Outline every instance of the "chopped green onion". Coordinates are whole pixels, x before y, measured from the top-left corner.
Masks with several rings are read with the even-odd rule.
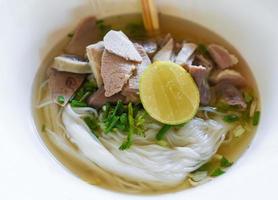
[[[234,114],[229,114],[231,115],[227,115],[223,117],[223,120],[228,123],[231,123],[239,120],[239,116],[238,116]]]
[[[253,119],[253,125],[256,126],[258,125],[260,117],[260,111],[256,111],[254,114]]]
[[[113,116],[111,122],[108,127],[104,130],[105,133],[109,133],[115,126],[119,119],[119,117],[117,116]]]
[[[134,38],[138,39],[142,39],[142,38],[146,37],[146,31],[144,25],[142,21],[138,22],[135,22],[127,24],[127,26],[125,28],[127,32],[128,35],[134,39]]]
[[[238,138],[239,137],[244,133],[245,133],[246,130],[240,125],[239,125],[235,127],[232,132],[233,132],[233,135]]]
[[[198,44],[197,51],[198,52],[204,55],[209,56],[209,52],[206,45],[204,44]]]
[[[57,102],[62,105],[63,103],[64,105],[65,100],[64,96],[58,96],[57,98]]]
[[[80,102],[76,100],[72,100],[70,104],[71,104],[72,107],[88,107],[88,105],[84,102]]]
[[[156,136],[157,141],[158,140],[162,140],[166,134],[170,129],[172,126],[173,125],[169,125],[165,124],[163,126],[159,131]]]
[[[84,121],[94,135],[98,138],[98,134],[97,136],[96,131],[98,129],[98,125],[96,120],[90,117],[86,117],[85,116]]]
[[[245,92],[244,93],[244,98],[246,103],[250,103],[253,99],[253,96],[251,95],[249,94],[251,93]]]
[[[216,168],[212,173],[210,176],[212,177],[216,177],[221,175],[225,173],[225,171],[224,171],[220,168]]]
[[[90,92],[86,92],[80,99],[79,101],[82,102],[86,100],[88,96],[89,97],[92,93]]]
[[[204,164],[200,167],[193,172],[202,171],[208,171],[210,167],[210,162],[208,162]]]
[[[128,106],[128,118],[129,126],[129,130],[127,138],[122,144],[119,148],[120,150],[124,150],[129,149],[132,144],[132,137],[134,133],[134,125],[133,110],[132,103],[129,103]]]
[[[220,161],[220,163],[221,167],[225,167],[223,168],[230,167],[233,163],[234,162],[230,162],[227,158],[226,159],[223,155]]]

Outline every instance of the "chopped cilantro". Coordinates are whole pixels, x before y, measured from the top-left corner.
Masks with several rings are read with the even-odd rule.
[[[228,159],[223,156],[222,157],[220,161],[220,166],[226,168],[226,167],[230,167],[233,163],[228,160]]]
[[[157,134],[156,137],[157,140],[162,140],[165,136],[168,131],[169,131],[172,126],[173,125],[170,125],[164,124]]]
[[[220,168],[216,168],[211,174],[210,176],[212,177],[216,177],[221,175],[225,173],[225,171],[224,171]]]
[[[254,114],[252,122],[253,125],[256,126],[258,125],[260,117],[260,111],[256,111]]]
[[[58,96],[57,98],[57,102],[62,105],[64,104],[65,100],[64,96]]]
[[[231,123],[239,120],[239,116],[234,114],[229,114],[231,115],[227,115],[223,117],[223,120],[228,123]]]

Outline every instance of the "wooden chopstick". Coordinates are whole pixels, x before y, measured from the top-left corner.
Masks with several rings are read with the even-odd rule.
[[[159,29],[158,15],[157,10],[155,5],[154,0],[141,0],[142,10],[144,25],[147,31],[152,34],[153,33],[157,32]]]

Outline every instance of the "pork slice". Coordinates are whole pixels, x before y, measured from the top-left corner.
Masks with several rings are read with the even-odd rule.
[[[90,45],[86,47],[87,55],[93,73],[97,83],[98,87],[102,87],[100,86],[104,83],[103,82],[101,75],[101,64],[102,56],[104,49],[104,45],[103,41],[100,41],[100,42]]]
[[[154,56],[153,59],[153,61],[171,61],[171,59],[173,55],[174,41],[172,37]]]
[[[147,67],[147,66],[151,64],[151,62],[144,48],[144,47],[137,43],[134,44],[134,45],[137,50],[142,58],[142,62],[136,65],[136,69],[133,74],[128,81],[128,82],[124,87],[121,93],[125,96],[126,96],[128,101],[135,102],[139,102],[139,80],[142,74]]]
[[[103,39],[105,48],[109,52],[119,56],[129,61],[140,62],[142,61],[142,59],[140,55],[137,51],[133,44],[123,32],[111,30],[105,35]]]
[[[238,72],[234,70],[228,69],[224,69],[226,70],[217,70],[213,72],[209,79],[212,84],[216,85],[217,83],[224,82],[229,83],[237,87],[242,87],[246,86],[247,83],[245,77],[244,77]]]
[[[136,67],[137,62],[128,61],[123,58],[116,55],[112,53],[110,53],[106,50],[105,49],[102,56],[101,71],[101,76],[103,80],[105,92],[105,97],[109,97],[121,91],[123,87],[131,76]]]
[[[238,63],[238,59],[233,55],[228,52],[225,48],[219,45],[213,44],[212,44],[208,46],[208,51],[210,55],[213,59],[219,68],[223,69],[228,68]]]
[[[67,72],[58,71],[52,68],[49,72],[49,88],[51,95],[52,100],[57,103],[57,99],[60,95],[64,97],[64,105],[66,104],[75,92],[81,85],[86,77],[86,75]]]
[[[245,102],[242,94],[240,90],[238,89],[233,85],[229,83],[223,82],[221,82],[214,86],[214,90],[216,95],[216,98],[220,101],[224,102],[229,105],[235,106],[239,106],[243,109],[245,109],[247,106]]]
[[[116,94],[109,97],[106,97],[105,95],[105,91],[103,86],[100,87],[100,88],[89,97],[87,101],[88,105],[93,106],[91,107],[97,108],[97,109],[102,107],[105,103],[115,103],[120,100],[120,101],[124,101],[122,102],[126,103],[126,97],[119,93]]]
[[[76,55],[82,57],[84,57],[85,56],[86,48],[89,44],[96,43],[98,39],[98,29],[96,25],[96,18],[94,17],[88,17],[81,21],[77,27],[71,40],[67,46],[66,45],[65,52],[68,54]]]
[[[193,43],[183,43],[182,46],[177,55],[175,58],[175,63],[183,66],[184,65],[189,64],[188,62],[190,58],[195,51],[197,47],[197,45]]]
[[[203,105],[208,105],[211,99],[211,95],[210,86],[209,86],[207,77],[208,75],[208,69],[202,66],[191,66],[193,65],[187,67],[189,72],[192,76],[198,87],[200,95],[200,104]]]

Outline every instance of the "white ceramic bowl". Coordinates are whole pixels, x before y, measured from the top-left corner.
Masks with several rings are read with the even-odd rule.
[[[32,84],[38,67],[50,49],[74,27],[82,17],[96,13],[102,17],[115,14],[140,11],[139,1],[135,0],[104,0],[100,1],[102,10],[93,10],[88,0],[69,0],[65,1],[47,0],[1,1],[0,2],[0,22],[1,26],[0,37],[0,134],[0,199],[48,200],[105,199],[199,199],[275,199],[278,175],[278,125],[277,120],[278,106],[278,75],[278,29],[277,25],[278,15],[278,1],[272,0],[209,0],[157,0],[160,12],[186,18],[202,25],[218,33],[235,46],[247,61],[251,67],[257,81],[262,99],[262,112],[261,121],[256,135],[249,149],[233,167],[224,175],[209,183],[196,188],[176,193],[150,197],[119,194],[86,184],[59,165],[44,146],[35,130],[31,113],[31,106]]]

